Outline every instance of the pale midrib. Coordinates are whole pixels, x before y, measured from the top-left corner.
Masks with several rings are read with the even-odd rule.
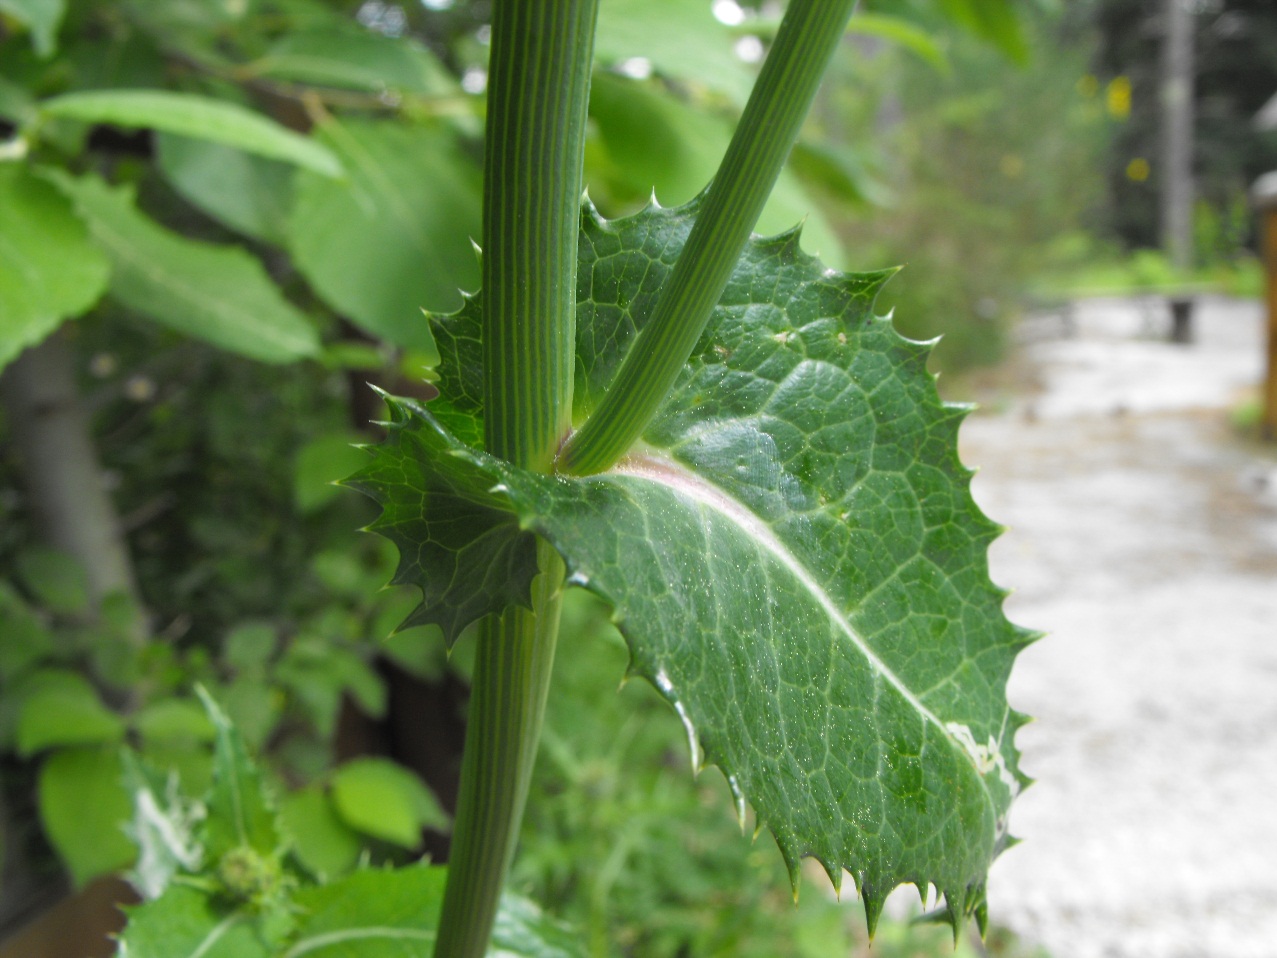
[[[113,230],[98,218],[94,216],[91,229],[94,235],[111,253],[145,278],[179,298],[190,302],[198,313],[215,317],[220,313],[223,317],[223,328],[240,328],[249,330],[260,339],[290,353],[295,353],[300,349],[313,350],[312,344],[302,337],[290,336],[269,323],[263,325],[260,321],[260,314],[238,306],[225,300],[218,300],[220,309],[209,307],[202,292],[196,288],[175,280],[170,273],[151,267],[139,256],[134,255],[127,237]],[[215,255],[233,252],[229,250],[209,250],[210,254]],[[305,322],[290,316],[288,321]]]
[[[231,928],[245,919],[241,912],[236,912],[224,919],[210,931],[208,935],[203,939],[195,950],[191,952],[188,958],[202,958]]]
[[[368,939],[387,939],[433,941],[437,936],[434,930],[397,928],[393,926],[368,926],[359,928],[343,929],[316,935],[299,941],[284,954],[283,958],[296,958],[307,953],[336,944],[352,941]]]
[[[959,753],[966,757],[988,795],[988,789],[973,756],[946,726],[869,646],[807,568],[758,515],[714,484],[670,459],[654,457],[650,452],[643,457],[627,457],[616,464],[606,475],[625,476],[655,483],[720,514],[742,530],[752,542],[765,551],[792,575],[816,600],[822,609],[878,673],[927,721],[934,725]]]

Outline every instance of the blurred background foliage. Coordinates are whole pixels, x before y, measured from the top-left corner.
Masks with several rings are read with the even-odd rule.
[[[0,939],[65,891],[132,862],[118,750],[126,742],[198,794],[209,777],[211,726],[191,696],[202,682],[265,758],[300,865],[317,875],[338,876],[363,863],[445,855],[464,725],[469,642],[448,660],[434,630],[392,632],[415,602],[410,590],[384,587],[395,565],[383,542],[355,531],[373,517],[371,504],[331,484],[361,463],[354,443],[376,440],[379,406],[367,383],[429,399],[435,348],[419,309],[450,310],[477,284],[487,0],[79,0],[0,0],[0,361],[5,409],[0,444]],[[944,336],[935,363],[955,372],[1000,360],[1017,316],[1039,301],[1091,290],[1161,289],[1191,281],[1245,291],[1257,282],[1246,186],[1277,159],[1277,142],[1250,121],[1277,86],[1277,19],[1266,0],[1206,0],[1195,5],[1199,38],[1197,275],[1178,275],[1155,250],[1158,5],[1150,0],[879,0],[865,3],[759,228],[773,233],[803,222],[803,246],[840,269],[904,265],[879,303],[910,336]],[[581,929],[594,955],[842,955],[864,946],[860,916],[811,879],[796,909],[771,839],[742,837],[727,790],[713,770],[693,781],[679,722],[640,682],[621,687],[627,655],[601,607],[572,599],[515,884]],[[772,0],[603,0],[584,184],[606,217],[689,200],[711,177],[781,13]],[[948,952],[945,930],[897,924],[880,928],[875,954]],[[1016,944],[994,936],[989,953],[1019,954]],[[97,541],[72,534],[97,523],[110,533]],[[40,462],[62,463],[46,482]]]

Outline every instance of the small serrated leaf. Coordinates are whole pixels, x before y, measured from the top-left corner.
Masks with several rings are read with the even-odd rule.
[[[208,812],[204,840],[207,853],[214,862],[233,849],[248,847],[264,856],[274,855],[281,846],[275,810],[257,767],[250,758],[240,733],[219,706],[202,687],[196,689],[215,730],[213,780],[207,802]]]
[[[466,626],[491,611],[515,604],[531,607],[531,581],[538,571],[535,542],[520,529],[516,518],[499,507],[499,498],[484,491],[491,479],[463,457],[446,455],[444,442],[428,432],[392,429],[388,441],[399,453],[391,457],[378,447],[372,462],[345,483],[384,504],[382,516],[369,527],[400,547],[400,563],[392,582],[422,586],[424,600],[399,628],[428,624],[438,624],[450,646]],[[407,421],[414,407],[395,400],[390,407],[395,422]],[[413,463],[429,458],[436,467],[425,471]]]

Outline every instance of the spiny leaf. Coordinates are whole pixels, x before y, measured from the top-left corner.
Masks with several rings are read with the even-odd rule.
[[[260,770],[250,758],[239,730],[233,726],[227,716],[202,687],[196,689],[215,728],[213,782],[207,801],[209,814],[205,830],[205,847],[214,862],[235,849],[248,848],[267,857],[277,852],[281,845],[273,803],[262,782]]]
[[[478,403],[480,294],[452,316],[436,318],[442,396],[427,408],[393,399],[390,437],[357,483],[384,505],[380,521],[402,550],[397,582],[416,581],[426,598],[411,621],[445,622],[453,634],[475,617],[528,599],[529,559],[503,591],[489,574],[468,585],[459,574],[465,530],[502,542],[493,555],[506,561],[537,533],[559,549],[574,583],[606,598],[631,649],[632,670],[647,677],[671,703],[687,728],[695,766],[713,761],[773,833],[794,879],[802,856],[815,856],[833,876],[849,869],[873,925],[887,894],[899,884],[937,885],[955,925],[981,909],[988,865],[1007,843],[1007,811],[1024,784],[1012,738],[1023,719],[1006,706],[1004,685],[1015,655],[1034,636],[1007,623],[987,571],[986,547],[999,531],[974,505],[956,449],[957,428],[967,409],[942,404],[926,367],[929,346],[905,340],[871,310],[874,296],[891,272],[839,275],[801,252],[796,231],[751,242],[680,380],[631,456],[603,475],[571,480],[528,473],[467,446],[450,429],[481,436]],[[693,204],[608,223],[587,205],[580,242],[577,420],[601,397],[681,248],[697,207]]]

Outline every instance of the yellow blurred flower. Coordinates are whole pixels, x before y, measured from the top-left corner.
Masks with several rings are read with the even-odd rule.
[[[1126,168],[1125,173],[1128,179],[1135,182],[1143,182],[1147,180],[1150,174],[1150,164],[1144,157],[1136,157],[1129,162]]]
[[[1118,119],[1124,120],[1129,116],[1131,107],[1131,84],[1128,77],[1120,74],[1108,83],[1106,90],[1106,104],[1109,114]]]

